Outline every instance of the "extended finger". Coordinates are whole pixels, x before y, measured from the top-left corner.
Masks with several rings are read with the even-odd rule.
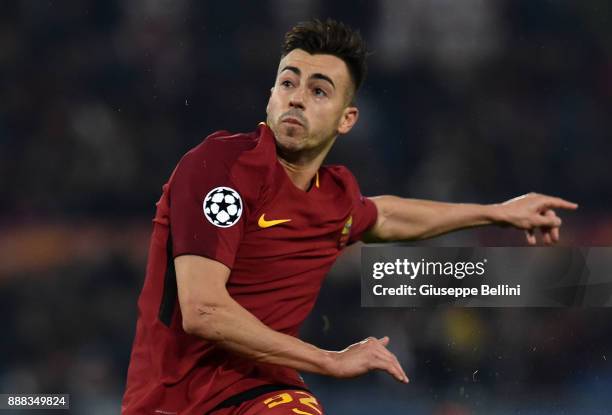
[[[405,375],[399,364],[395,362],[390,352],[387,351],[387,353],[377,353],[375,357],[379,363],[379,368],[386,371],[390,374],[397,380],[401,382],[405,382]]]
[[[400,378],[396,378],[400,381],[404,383],[408,383],[408,378],[405,373],[405,372],[402,367],[397,358],[393,353],[387,350],[385,350],[385,358],[393,365],[396,372],[400,374]]]
[[[390,373],[400,381],[403,381],[403,377],[401,368],[399,364],[395,364],[396,359],[394,355],[386,347],[390,340],[388,336],[378,339],[378,343],[374,349],[374,356],[380,360],[384,365],[383,369],[387,370]]]
[[[545,201],[544,200],[544,205],[549,208],[559,208],[563,209],[574,210],[578,208],[578,204],[571,202],[561,198],[555,197],[547,197]]]
[[[409,379],[406,374],[399,361],[395,355],[393,355],[393,359],[396,365],[399,369],[403,377],[402,381],[405,383],[409,383]]]
[[[392,365],[395,366],[396,371],[401,374],[401,378],[397,379],[405,383],[409,383],[409,380],[399,361],[395,355],[391,351],[386,348],[386,346],[389,342],[390,338],[386,336],[381,340],[386,339],[386,344],[380,343],[385,346],[381,350],[383,354],[384,358],[391,362]]]

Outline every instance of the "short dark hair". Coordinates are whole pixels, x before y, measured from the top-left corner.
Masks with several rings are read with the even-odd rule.
[[[355,94],[364,81],[367,71],[366,59],[367,55],[366,45],[359,32],[352,29],[344,23],[329,19],[324,22],[318,19],[299,23],[286,33],[281,51],[282,58],[295,49],[301,49],[311,54],[327,54],[335,56],[343,60],[346,64],[354,86]]]

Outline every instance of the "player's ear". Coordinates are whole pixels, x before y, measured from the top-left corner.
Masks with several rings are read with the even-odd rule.
[[[358,119],[359,115],[359,111],[357,107],[353,106],[349,106],[344,109],[337,128],[338,134],[345,134],[349,132],[356,123]]]
[[[266,114],[269,114],[270,102],[272,98],[272,95],[274,91],[274,85],[270,90],[270,96],[268,102],[266,106]]]

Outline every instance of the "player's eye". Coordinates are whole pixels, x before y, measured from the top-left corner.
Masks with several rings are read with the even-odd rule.
[[[290,80],[285,80],[281,82],[281,85],[284,87],[288,88],[294,85],[293,84]]]
[[[327,96],[327,94],[323,89],[319,88],[314,88],[314,95],[318,97],[323,97]]]

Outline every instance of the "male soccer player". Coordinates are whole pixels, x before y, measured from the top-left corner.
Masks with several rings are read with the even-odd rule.
[[[297,371],[304,371],[342,378],[355,377],[372,370],[384,370],[400,382],[409,381],[396,357],[386,348],[390,339],[370,337],[341,351],[326,351],[298,339],[298,329],[312,308],[326,273],[346,245],[361,239],[390,241],[427,238],[462,228],[488,224],[509,224],[527,231],[527,242],[536,244],[534,230],[541,229],[543,241],[548,244],[558,241],[561,223],[553,208],[575,209],[577,205],[558,198],[533,193],[496,205],[452,204],[385,196],[364,198],[353,175],[344,166],[321,166],[337,136],[350,132],[360,114],[353,100],[364,77],[366,49],[360,35],[341,23],[314,21],[298,24],[286,34],[276,78],[267,107],[267,120],[250,133],[234,134],[222,130],[211,135],[182,158],[170,178],[157,205],[145,282],[139,300],[139,314],[122,409],[123,414],[322,414],[323,409],[309,391]]]

